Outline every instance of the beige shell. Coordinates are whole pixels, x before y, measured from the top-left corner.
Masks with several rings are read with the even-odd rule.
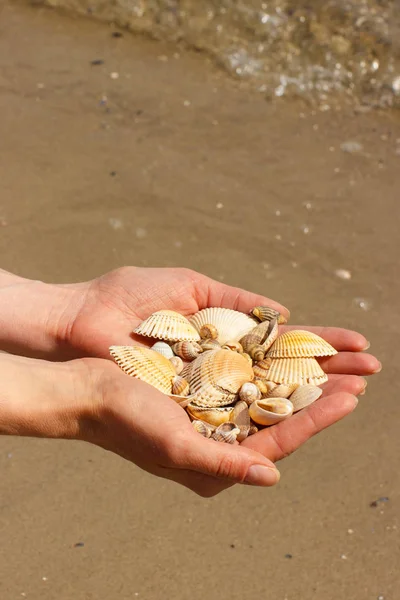
[[[259,429],[256,425],[252,424],[251,424],[249,429],[248,436],[249,436],[253,435],[259,431]]]
[[[173,356],[173,357],[169,359],[175,370],[177,375],[181,374],[182,370],[183,370],[184,366],[183,360],[178,356]]]
[[[268,399],[262,399],[254,402],[249,408],[249,413],[252,420],[257,424],[267,426],[272,425],[290,417],[293,412],[293,406],[290,400],[279,398],[272,398]]]
[[[202,347],[203,351],[213,350],[220,349],[221,347],[220,343],[215,339],[204,339],[199,342],[199,345]]]
[[[245,351],[247,352],[257,360],[261,359],[253,356],[256,350],[255,347],[264,349],[264,355],[278,337],[278,322],[275,317],[272,321],[265,321],[256,326],[252,331],[241,339],[241,343]]]
[[[251,312],[251,314],[261,321],[270,321],[275,318],[277,318],[278,324],[284,324],[288,321],[286,318],[273,308],[266,306],[256,306]]]
[[[216,340],[218,337],[218,331],[216,327],[214,325],[210,324],[205,324],[200,328],[199,332],[201,339],[205,340],[207,339],[211,339]]]
[[[131,376],[146,382],[165,394],[170,394],[172,390],[172,382],[176,374],[172,364],[169,360],[160,354],[148,348],[132,346],[111,346],[109,349],[111,355],[120,368],[126,373]]]
[[[240,387],[239,394],[240,400],[244,401],[248,405],[257,400],[261,398],[261,391],[255,383],[251,382],[246,382]]]
[[[275,385],[274,383],[272,388],[265,396],[266,399],[271,397],[276,398],[283,398],[288,399],[291,395],[299,386],[299,384],[295,383],[293,384],[283,384]]]
[[[173,344],[173,350],[177,356],[181,358],[186,361],[191,361],[198,357],[203,351],[203,348],[197,342],[189,341],[181,341]]]
[[[253,361],[249,354],[244,352],[240,354],[242,355],[241,356],[247,360],[251,366],[253,365]]]
[[[221,423],[228,422],[230,419],[233,407],[232,406],[208,408],[195,405],[190,402],[186,407],[187,411],[191,417],[197,420],[201,420],[215,426],[219,426]]]
[[[191,422],[194,428],[194,429],[204,437],[206,438],[210,438],[212,434],[215,429],[215,427],[203,421],[199,420],[195,420]]]
[[[226,350],[221,350],[205,352],[192,362],[189,369],[185,368],[182,374],[190,383],[190,391],[194,398],[193,403],[202,406],[210,407],[217,406],[224,406],[232,403],[242,385],[247,381],[251,381],[254,377],[251,365],[240,354]]]
[[[221,308],[206,308],[197,313],[190,318],[190,322],[195,328],[199,332],[203,325],[214,325],[218,331],[218,342],[222,345],[229,341],[238,341],[253,329],[256,323],[253,318],[240,312],[229,309]]]
[[[168,359],[172,358],[174,355],[174,353],[170,345],[165,342],[161,341],[157,341],[151,348],[152,350],[157,352],[161,354]]]
[[[290,397],[290,401],[292,402],[294,409],[294,413],[308,406],[318,399],[322,394],[322,389],[313,385],[307,384],[309,385],[300,386],[294,391]]]
[[[253,370],[255,377],[259,377],[259,378],[263,379],[267,378],[272,360],[268,358],[267,358],[260,361],[259,361],[253,366]]]
[[[239,428],[240,432],[237,436],[237,441],[241,442],[248,436],[250,427],[250,419],[248,407],[246,401],[238,401],[235,405],[232,412],[231,417],[231,421]]]
[[[268,352],[268,357],[277,358],[316,357],[337,355],[337,351],[321,337],[311,332],[303,330],[294,330],[286,332],[278,337]]]
[[[255,361],[259,361],[263,360],[266,352],[264,347],[259,344],[255,344],[257,345],[252,346],[248,349],[250,357]]]
[[[223,349],[227,349],[233,351],[240,352],[238,353],[243,353],[243,349],[242,345],[239,342],[233,341],[232,340],[227,342],[222,346]]]
[[[189,396],[189,382],[182,377],[178,375],[174,378],[172,386],[172,394],[175,395],[183,397]]]
[[[196,341],[200,340],[199,334],[186,317],[174,311],[168,310],[162,310],[152,314],[133,331],[139,335],[156,338],[160,340],[175,341]]]
[[[280,358],[278,359],[272,359],[270,367],[266,377],[267,379],[276,383],[296,384],[303,385],[308,383],[318,385],[328,380],[327,376],[322,369],[316,359],[312,358]]]
[[[261,397],[266,397],[277,385],[276,383],[260,378],[255,378],[253,382],[258,388],[259,389],[261,393]]]
[[[237,440],[237,436],[240,434],[240,430],[234,423],[230,422],[226,422],[218,426],[211,436],[211,438],[217,441],[233,444]]]

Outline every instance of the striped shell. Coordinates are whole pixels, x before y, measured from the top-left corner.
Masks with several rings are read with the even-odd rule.
[[[203,421],[199,420],[196,420],[192,421],[193,428],[204,437],[206,438],[210,438],[215,428],[215,427]]]
[[[218,338],[218,331],[216,327],[214,325],[210,324],[205,324],[200,328],[199,333],[202,340],[209,339],[213,339],[213,340]]]
[[[186,361],[191,361],[198,357],[203,351],[203,349],[197,342],[189,341],[181,341],[173,344],[173,350],[177,356],[181,358]]]
[[[215,339],[204,339],[199,342],[199,345],[202,347],[203,351],[220,349],[221,347],[220,343]]]
[[[175,370],[176,374],[180,375],[182,371],[184,367],[184,365],[183,360],[178,356],[173,356],[173,357],[169,359]]]
[[[248,405],[249,405],[256,400],[261,399],[261,391],[255,383],[251,382],[246,382],[240,387],[239,394],[240,400],[244,401]]]
[[[285,333],[278,337],[268,352],[268,357],[277,358],[316,357],[337,355],[337,351],[321,337],[311,332],[302,330],[293,330]]]
[[[172,394],[175,395],[179,396],[184,397],[189,395],[189,382],[187,381],[183,378],[178,375],[174,378],[172,386]]]
[[[184,316],[174,311],[166,310],[162,310],[152,314],[135,329],[134,333],[144,336],[156,338],[160,340],[175,341],[181,341],[188,340],[197,342],[200,338],[199,334]]]
[[[157,352],[161,354],[167,358],[168,359],[172,358],[174,355],[174,353],[171,347],[167,343],[162,341],[157,341],[151,348],[152,350]]]
[[[221,423],[228,422],[230,419],[233,407],[232,406],[216,407],[208,408],[194,405],[193,403],[189,403],[186,407],[187,411],[191,417],[197,420],[201,420],[214,426],[218,427]]]
[[[268,399],[264,399],[256,401],[249,407],[249,413],[251,418],[255,423],[266,426],[275,424],[291,416],[293,412],[293,406],[289,399],[278,398],[272,398]]]
[[[271,381],[269,381],[265,379],[259,378],[255,378],[253,383],[257,386],[261,393],[261,397],[266,397],[276,386],[277,388],[277,384]]]
[[[240,340],[245,351],[252,355],[254,354],[254,346],[261,346],[263,349],[265,354],[278,337],[278,322],[275,317],[272,321],[265,321],[256,326],[252,331]]]
[[[269,397],[278,398],[283,398],[288,399],[291,395],[299,386],[296,382],[293,384],[281,384],[277,385],[273,384],[273,388],[266,394],[265,398],[271,398]]]
[[[218,426],[211,436],[211,438],[217,441],[234,444],[236,440],[239,433],[240,435],[240,430],[234,423],[230,422],[226,422]]]
[[[257,362],[263,360],[266,352],[264,347],[260,344],[256,344],[256,345],[250,347],[249,350],[249,354],[252,359]]]
[[[270,321],[276,317],[279,324],[284,324],[288,321],[286,318],[273,308],[266,306],[256,306],[251,312],[251,314],[261,321]]]
[[[206,308],[197,313],[190,318],[190,322],[199,333],[203,325],[214,325],[218,332],[217,340],[222,345],[229,341],[238,341],[253,329],[256,323],[253,318],[240,312],[229,309],[221,308]]]
[[[131,376],[139,379],[151,385],[160,391],[166,394],[170,394],[172,390],[172,383],[176,373],[170,361],[160,354],[148,348],[132,346],[111,346],[109,350],[111,355],[120,368],[126,373]]]
[[[269,379],[268,375],[272,359],[267,358],[257,362],[253,367],[253,370],[255,377],[258,377],[262,379],[268,378]]]
[[[241,353],[243,353],[243,349],[242,345],[238,342],[230,340],[223,345],[222,348]]]
[[[322,395],[322,391],[320,388],[313,385],[303,385],[305,386],[300,386],[294,391],[290,397],[290,401],[292,402],[294,409],[294,413],[308,406],[318,399]]]
[[[239,353],[221,349],[221,350],[205,352],[193,361],[188,369],[185,368],[182,374],[190,383],[190,392],[194,397],[192,403],[201,406],[211,407],[216,406],[224,406],[232,403],[242,385],[247,381],[251,381],[254,377],[251,365]]]
[[[309,383],[316,385],[323,383],[329,379],[322,369],[316,359],[312,358],[280,358],[278,359],[272,359],[270,367],[266,377],[268,380],[276,383],[297,384],[301,385]]]

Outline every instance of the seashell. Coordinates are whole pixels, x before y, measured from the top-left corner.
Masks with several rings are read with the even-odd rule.
[[[211,436],[211,438],[217,441],[233,444],[236,440],[239,433],[240,435],[240,430],[234,423],[230,422],[226,422],[218,426]]]
[[[263,340],[262,344],[266,352],[267,352],[274,343],[278,337],[279,332],[278,321],[275,317],[274,319],[273,318],[269,323],[269,327],[268,329],[266,338]]]
[[[264,354],[274,342],[278,336],[278,320],[275,318],[270,321],[265,321],[256,326],[250,333],[243,337],[240,341],[245,351],[250,353],[254,346],[262,346],[264,349]]]
[[[157,341],[151,348],[152,350],[157,352],[164,356],[168,359],[172,358],[174,355],[174,353],[172,349],[167,343],[162,341]]]
[[[268,399],[263,399],[255,401],[249,408],[249,413],[251,418],[255,423],[266,426],[272,425],[290,417],[293,412],[293,406],[290,400],[281,398],[272,398]]]
[[[253,371],[255,376],[261,378],[267,378],[272,360],[268,358],[262,360],[257,362],[253,367]]]
[[[215,427],[203,421],[199,420],[193,420],[192,424],[195,430],[202,435],[204,436],[202,437],[210,438],[212,434],[215,429]]]
[[[253,361],[251,357],[248,353],[243,352],[242,354],[241,352],[241,356],[247,360],[251,366],[253,365]]]
[[[216,340],[210,339],[204,339],[199,342],[199,345],[202,347],[203,351],[213,350],[220,349],[221,347],[220,343],[215,339]]]
[[[257,400],[261,398],[261,392],[259,388],[254,383],[250,382],[245,382],[241,387],[239,391],[240,400],[244,401],[248,405]]]
[[[169,359],[175,370],[176,374],[178,374],[179,375],[182,371],[184,367],[184,364],[182,359],[178,356],[173,356],[173,357]]]
[[[240,312],[229,309],[221,308],[207,308],[198,312],[189,319],[194,328],[199,332],[203,325],[214,325],[218,332],[217,340],[222,345],[229,341],[238,341],[253,329],[256,323],[253,318]]]
[[[132,346],[111,346],[109,349],[111,355],[120,368],[126,373],[131,376],[146,382],[165,394],[170,394],[172,390],[172,382],[176,374],[173,366],[169,360],[160,354],[148,348]]]
[[[278,324],[284,324],[288,321],[286,318],[273,308],[266,306],[258,306],[252,309],[251,314],[261,321],[270,321],[276,317]]]
[[[205,324],[200,328],[199,332],[201,339],[205,340],[208,339],[216,340],[218,337],[218,331],[216,327],[214,325],[210,324]]]
[[[239,390],[244,383],[253,379],[254,375],[251,365],[240,354],[226,350],[221,350],[205,352],[193,361],[190,366],[190,370],[185,368],[181,375],[190,382],[190,391],[194,398],[193,403],[199,406],[211,407],[216,406],[224,406],[230,404],[234,401]]]
[[[296,412],[308,406],[318,399],[322,395],[322,391],[319,387],[309,384],[307,385],[299,386],[292,394],[290,397],[290,401],[292,402],[293,406],[293,411]]]
[[[235,352],[241,353],[243,352],[243,348],[241,344],[239,342],[233,341],[227,341],[222,347],[223,349],[227,349],[233,351],[237,351]]]
[[[255,345],[250,347],[249,352],[250,357],[254,360],[258,362],[263,360],[266,352],[263,346],[258,344]]]
[[[231,421],[239,428],[240,432],[237,436],[237,441],[242,442],[248,435],[250,427],[250,419],[248,407],[246,401],[238,401],[235,405],[231,414]]]
[[[216,427],[225,422],[229,421],[230,419],[233,408],[232,406],[216,407],[209,408],[205,407],[197,406],[190,402],[186,407],[188,414],[193,418],[197,420],[201,420]]]
[[[288,399],[291,395],[299,386],[299,384],[295,383],[293,384],[283,384],[275,385],[274,383],[272,388],[267,394],[264,398],[271,398],[269,397],[278,398],[283,398]]]
[[[191,361],[198,357],[203,351],[203,349],[197,342],[189,341],[181,341],[173,344],[173,350],[177,356],[187,361]]]
[[[255,378],[252,382],[257,386],[261,393],[261,397],[266,397],[270,391],[277,387],[277,384],[271,381],[269,381],[265,379]]]
[[[252,424],[251,424],[249,429],[248,436],[253,435],[259,431],[258,427],[256,425]]]
[[[161,340],[174,341],[198,341],[200,338],[198,331],[191,325],[188,319],[182,315],[174,311],[168,310],[162,310],[152,314],[135,329],[133,333],[148,337],[153,337]]]
[[[178,375],[174,378],[172,386],[172,390],[171,390],[173,395],[181,396],[182,397],[189,396],[189,382],[182,377]]]
[[[292,330],[285,333],[278,337],[268,352],[268,356],[274,358],[318,357],[323,356],[332,356],[338,352],[321,337],[311,332],[302,330]]]
[[[277,358],[272,360],[270,367],[266,377],[267,379],[276,383],[285,383],[289,384],[296,383],[300,385],[309,384],[319,385],[329,379],[324,372],[315,358]]]

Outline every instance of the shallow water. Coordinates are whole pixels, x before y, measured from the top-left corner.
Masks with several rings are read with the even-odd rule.
[[[266,2],[257,0],[100,0],[32,0],[37,4],[59,7],[114,23],[129,30],[149,34],[157,38],[183,42],[186,46],[207,52],[232,75],[247,81],[268,98],[300,96],[325,110],[342,105],[343,101],[383,108],[400,106],[400,0],[301,0],[270,0]]]

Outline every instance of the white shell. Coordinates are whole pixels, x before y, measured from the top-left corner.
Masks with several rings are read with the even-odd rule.
[[[158,341],[151,348],[152,350],[157,352],[161,354],[167,358],[168,359],[172,358],[174,355],[174,353],[172,349],[166,342]]]
[[[275,424],[291,416],[293,412],[293,406],[289,399],[278,398],[266,399],[258,400],[251,404],[249,408],[249,413],[251,418],[255,423],[266,426]]]
[[[151,315],[136,328],[133,332],[139,335],[156,338],[160,340],[175,341],[200,341],[200,334],[194,328],[186,317],[174,311],[166,310],[162,310],[156,312]]]
[[[198,312],[189,319],[194,328],[199,332],[203,325],[212,324],[217,328],[218,334],[218,342],[222,345],[230,341],[238,342],[241,338],[252,330],[258,322],[255,319],[240,312],[229,309],[221,308],[207,308]]]
[[[259,388],[254,383],[250,382],[245,382],[241,387],[239,391],[239,396],[242,401],[249,405],[256,400],[261,399],[261,392]]]
[[[305,386],[300,386],[294,391],[290,397],[290,401],[292,402],[294,409],[294,413],[308,406],[318,399],[322,394],[322,389],[316,386],[312,385],[303,385]]]

